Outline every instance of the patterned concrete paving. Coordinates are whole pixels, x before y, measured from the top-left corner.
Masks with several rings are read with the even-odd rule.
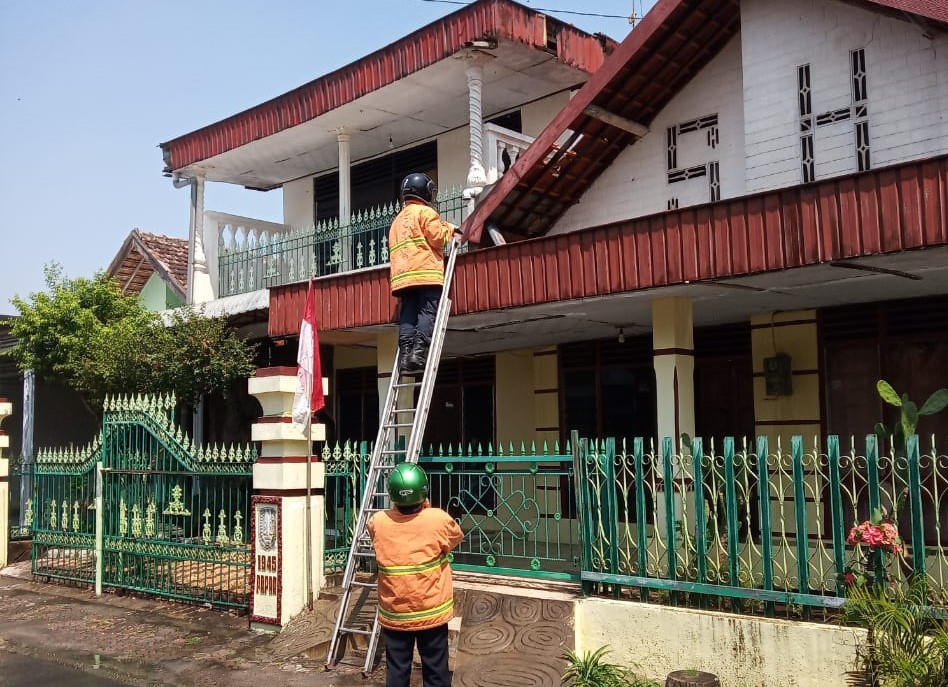
[[[570,601],[474,589],[457,589],[455,598],[461,622],[456,645],[454,687],[559,687],[565,663],[560,656],[564,650],[573,648],[573,606]]]

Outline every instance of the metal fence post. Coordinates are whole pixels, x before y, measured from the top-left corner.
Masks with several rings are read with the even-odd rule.
[[[809,592],[809,543],[804,482],[803,459],[803,436],[797,435],[791,438],[791,455],[793,474],[795,526],[795,534],[799,589],[800,593],[805,594]]]
[[[845,524],[843,520],[840,467],[840,453],[838,436],[832,434],[828,439],[828,455],[830,502],[834,560],[837,576],[837,595],[844,589],[842,581],[845,570]]]
[[[773,591],[773,548],[771,514],[769,455],[768,437],[758,435],[756,445],[758,491],[762,566],[762,579],[763,589],[767,591]],[[769,600],[766,604],[766,614],[772,618],[775,614],[775,604]]]
[[[906,438],[908,474],[908,483],[912,538],[911,542],[912,552],[913,572],[917,575],[926,575],[926,549],[924,523],[922,512],[920,462],[918,436],[913,434]],[[932,450],[933,456],[937,455],[937,451]]]
[[[103,576],[104,525],[103,494],[103,461],[100,459],[96,464],[95,502],[95,559],[96,563],[95,574],[95,592],[96,596],[102,596]]]

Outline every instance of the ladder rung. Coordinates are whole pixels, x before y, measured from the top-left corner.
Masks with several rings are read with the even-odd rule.
[[[372,635],[374,631],[370,630],[365,630],[361,629],[344,627],[340,627],[340,630],[346,633],[364,635]]]
[[[406,453],[406,449],[384,449],[380,452],[384,455],[401,454]],[[396,466],[383,465],[379,465],[378,468],[381,469],[386,468],[390,470]]]
[[[350,586],[373,589],[377,587],[377,584],[373,582],[369,582],[351,581]]]
[[[355,556],[366,557],[370,557],[374,558],[376,554],[374,551],[360,551],[358,550],[353,552]]]
[[[416,411],[416,407],[410,407],[408,408],[396,408],[391,411],[392,414],[407,413]]]
[[[416,387],[421,386],[422,382],[418,382],[406,383],[396,383],[394,386],[398,388]]]
[[[393,428],[391,429],[397,428],[412,427],[414,423],[388,423],[384,424],[384,428]]]

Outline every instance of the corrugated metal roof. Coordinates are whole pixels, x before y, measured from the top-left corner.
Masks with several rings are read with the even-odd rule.
[[[555,236],[543,237],[460,255],[457,261],[452,297],[455,315],[614,294],[637,290],[759,273],[948,244],[948,155],[928,160],[611,224]],[[394,323],[397,306],[389,291],[387,268],[315,280],[318,328],[334,330]],[[274,336],[297,334],[308,284],[302,283],[270,289],[269,333]]]
[[[622,151],[637,141],[636,135],[587,114],[591,106],[647,127],[670,100],[740,31],[740,0],[660,0],[567,105],[480,202],[463,229],[469,240],[479,243],[485,222],[496,221],[511,237],[530,237],[545,233],[584,194]],[[852,0],[849,4],[910,14],[939,22],[948,22],[948,2],[932,0]],[[556,142],[568,131],[573,132],[565,143],[558,146]]]
[[[303,123],[416,72],[454,54],[480,39],[504,39],[521,43],[540,50],[548,50],[547,22],[554,22],[559,30],[556,41],[556,58],[561,62],[589,73],[595,72],[602,64],[606,55],[617,43],[603,35],[591,35],[510,0],[478,0],[361,59],[276,98],[219,122],[161,144],[167,171],[179,170],[187,166]]]
[[[266,311],[270,302],[269,294],[267,289],[260,289],[252,292],[237,294],[213,300],[196,306],[206,317],[227,317],[257,311]],[[178,309],[160,311],[160,315],[168,322],[168,315]]]

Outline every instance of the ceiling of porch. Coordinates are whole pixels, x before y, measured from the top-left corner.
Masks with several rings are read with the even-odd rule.
[[[651,333],[652,322],[651,304],[654,299],[677,296],[691,298],[694,303],[694,325],[698,327],[748,321],[755,314],[829,307],[850,304],[948,294],[948,246],[930,249],[829,263],[738,278],[635,291],[598,298],[591,298],[451,317],[444,348],[444,357],[470,356],[483,353],[614,337],[618,337],[620,328],[627,337]],[[323,342],[375,347],[374,333],[395,330],[392,326],[327,333]]]
[[[509,41],[501,41],[492,49],[470,48],[306,122],[233,149],[182,170],[186,174],[199,168],[205,172],[207,180],[237,184],[254,188],[269,189],[298,178],[334,169],[338,166],[337,132],[342,128],[351,133],[350,152],[352,161],[365,159],[432,138],[467,124],[469,120],[468,86],[465,71],[475,60],[483,64],[483,112],[486,117],[579,85],[588,77],[585,72],[562,63],[552,54]]]

